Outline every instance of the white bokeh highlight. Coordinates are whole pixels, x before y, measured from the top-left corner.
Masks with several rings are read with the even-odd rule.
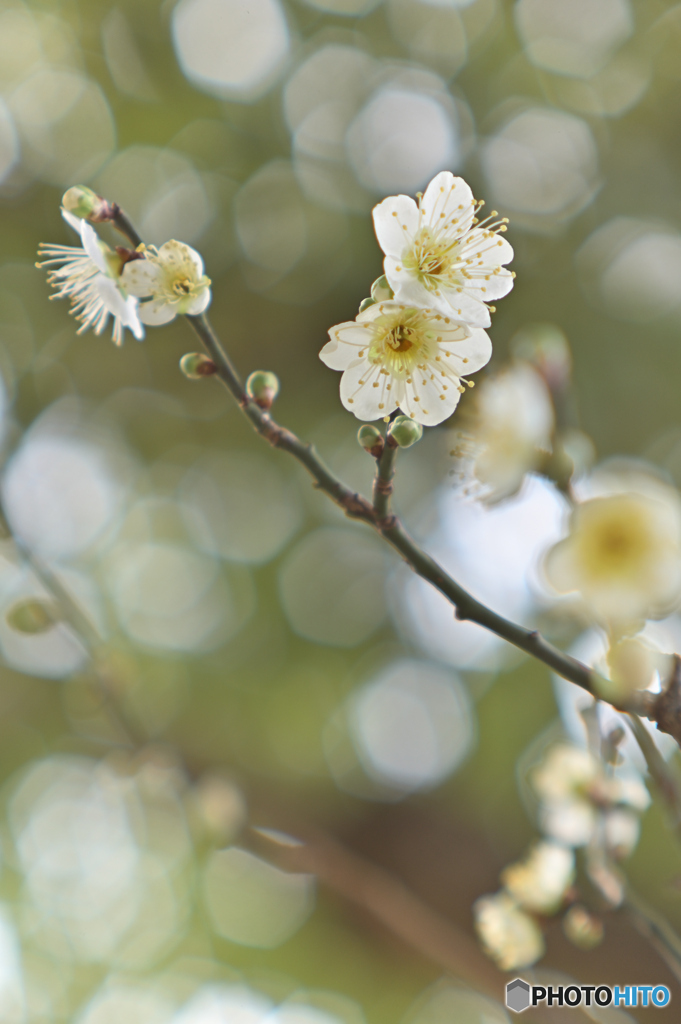
[[[452,672],[426,662],[404,659],[386,668],[375,678],[357,690],[349,699],[347,711],[351,737],[365,771],[380,782],[406,792],[431,788],[453,773],[472,750],[475,738],[473,716],[467,693],[461,682]]]
[[[262,95],[274,81],[288,55],[290,42],[288,26],[282,5],[276,0],[201,0],[181,0],[173,12],[172,22],[173,40],[179,63],[185,75],[196,86],[221,98],[250,102]]]
[[[553,485],[541,477],[529,475],[517,495],[493,506],[480,505],[458,489],[442,494],[438,502],[439,524],[426,542],[426,547],[437,561],[477,598],[497,612],[514,620],[526,621],[537,608],[549,601],[550,597],[541,575],[541,561],[548,548],[562,537],[568,510],[566,502]],[[455,620],[452,604],[419,577],[410,575],[403,578],[403,586],[395,600],[398,623],[430,654],[455,667],[491,670],[498,668],[506,650],[505,642],[477,624]]]

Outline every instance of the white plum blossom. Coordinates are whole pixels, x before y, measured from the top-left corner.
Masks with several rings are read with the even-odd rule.
[[[211,301],[210,280],[204,273],[203,261],[198,252],[184,243],[171,239],[158,249],[152,246],[145,247],[142,251],[143,258],[129,261],[124,267],[122,276],[125,286],[131,294],[143,300],[140,304],[139,315],[142,322],[148,325],[160,325],[170,322],[179,314],[197,315],[205,311]]]
[[[554,418],[551,396],[541,375],[527,363],[519,361],[484,381],[476,392],[472,415],[466,432],[458,435],[455,453],[459,458],[463,477],[472,483],[478,498],[491,504],[511,496],[519,490],[527,474],[538,469],[551,450]]]
[[[624,628],[641,620],[661,618],[668,614],[681,599],[681,499],[672,487],[659,484],[655,489],[645,493],[628,492],[593,498],[576,505],[571,517],[569,535],[548,552],[545,567],[549,581],[558,592],[578,591],[586,607],[598,620],[613,628]]]
[[[543,954],[545,949],[543,934],[535,919],[518,907],[517,903],[506,893],[502,891],[495,894],[483,896],[476,901],[473,907],[476,930],[486,952],[496,962],[500,969],[508,971],[527,967],[539,960]]]
[[[491,343],[485,331],[456,322],[451,317],[431,308],[421,308],[392,300],[373,304],[358,315],[355,321],[339,324],[329,330],[330,340],[320,352],[320,358],[329,368],[344,371],[340,386],[341,403],[359,419],[372,420],[388,416],[398,408],[422,425],[435,425],[448,418],[457,405],[466,381],[463,374],[474,372],[484,366],[491,356]]]
[[[111,314],[114,322],[112,337],[116,345],[122,345],[126,326],[139,341],[145,336],[138,314],[138,300],[127,292],[121,277],[122,261],[118,255],[101,241],[89,223],[74,216],[62,208],[62,216],[81,237],[82,248],[41,243],[38,254],[43,258],[38,267],[50,267],[48,282],[57,289],[52,299],[69,298],[72,306],[71,311],[80,323],[78,335],[93,327],[96,335],[102,333]]]
[[[532,773],[532,785],[541,803],[539,816],[543,832],[556,842],[573,847],[584,846],[593,842],[601,843],[616,858],[628,856],[636,844],[639,832],[638,817],[650,804],[650,796],[639,774],[616,775],[607,773],[602,763],[587,750],[565,743],[560,743],[551,748],[543,761]]]
[[[434,308],[439,312],[476,327],[490,326],[490,313],[487,303],[506,295],[512,288],[514,274],[503,266],[513,258],[513,249],[500,233],[506,230],[506,219],[494,220],[496,213],[479,223],[476,214],[481,204],[475,201],[470,188],[464,180],[446,171],[435,176],[417,202],[406,195],[388,197],[373,209],[373,217],[377,239],[385,255],[384,266],[385,274],[398,301]]]
[[[558,909],[575,877],[575,858],[572,850],[553,842],[541,841],[534,846],[523,861],[512,864],[505,868],[501,875],[501,880],[506,890],[520,906],[527,910],[542,913],[553,913]]]

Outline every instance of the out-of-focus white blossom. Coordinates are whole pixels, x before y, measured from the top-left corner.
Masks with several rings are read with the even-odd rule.
[[[80,323],[78,335],[93,327],[96,335],[102,334],[110,314],[114,322],[112,337],[116,345],[122,345],[125,327],[130,329],[139,341],[145,336],[138,314],[138,300],[128,293],[121,276],[122,262],[117,254],[101,241],[89,223],[74,216],[62,208],[62,216],[81,237],[82,248],[41,243],[38,254],[43,258],[38,267],[51,267],[47,280],[57,290],[51,298],[70,298],[71,311]]]
[[[557,802],[575,797],[587,791],[599,777],[600,769],[599,763],[589,751],[567,744],[558,744],[552,747],[544,761],[534,771],[532,777],[533,786],[539,797],[546,802]]]
[[[646,619],[662,618],[677,604],[681,596],[681,499],[675,489],[655,477],[639,474],[634,476],[611,477],[600,494],[578,504],[571,516],[569,535],[548,552],[545,568],[549,581],[560,592],[578,591],[591,614],[611,626],[620,627]]]
[[[339,388],[342,404],[359,419],[372,420],[387,416],[398,408],[419,423],[432,426],[445,420],[455,409],[463,390],[464,373],[475,372],[487,363],[491,355],[491,343],[485,331],[459,323],[431,308],[418,308],[396,301],[374,303],[359,314],[354,322],[343,323],[330,329],[330,340],[320,352],[320,358],[330,368],[344,371]]]
[[[502,970],[514,970],[527,967],[534,963],[543,955],[545,948],[543,935],[536,921],[521,909],[509,895],[503,892],[484,896],[475,902],[473,909],[476,930],[486,952]]]
[[[131,294],[143,300],[139,306],[139,317],[142,322],[149,325],[161,325],[169,322],[180,314],[197,315],[205,311],[211,301],[210,280],[204,273],[203,260],[197,251],[185,244],[171,239],[158,249],[152,246],[146,247],[142,258],[130,260],[123,269],[122,278],[125,286]]]
[[[532,772],[531,781],[540,802],[539,819],[544,833],[552,839],[567,846],[583,846],[595,842],[600,844],[616,858],[629,856],[638,840],[638,815],[646,809],[650,802],[649,793],[638,775],[630,774],[623,776],[607,773],[603,765],[587,750],[567,744],[558,744],[550,750],[542,763]]]
[[[502,871],[501,880],[506,890],[522,908],[541,913],[552,913],[558,908],[574,879],[575,871],[573,850],[552,842],[541,841],[535,845],[524,860],[510,865]]]
[[[548,390],[541,376],[528,363],[518,362],[496,375],[483,381],[476,392],[472,422],[455,453],[461,456],[465,476],[472,476],[481,487],[479,497],[491,503],[515,494],[521,486],[526,475],[538,468],[550,450],[554,421],[553,407]]]
[[[512,289],[514,275],[503,266],[513,258],[513,249],[499,233],[506,230],[506,220],[494,220],[496,212],[478,225],[476,214],[481,204],[475,202],[470,188],[464,180],[444,171],[434,177],[417,203],[407,195],[390,196],[374,208],[373,215],[377,238],[385,256],[385,273],[397,299],[402,302],[431,307],[462,322],[478,327],[490,326],[488,303],[505,295]]]

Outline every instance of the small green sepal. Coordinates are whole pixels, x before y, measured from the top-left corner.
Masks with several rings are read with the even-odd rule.
[[[386,276],[383,275],[373,282],[371,289],[371,296],[374,302],[388,301],[394,299],[394,293],[389,284]]]

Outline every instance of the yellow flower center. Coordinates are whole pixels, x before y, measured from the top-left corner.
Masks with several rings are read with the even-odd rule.
[[[412,246],[402,259],[405,270],[414,274],[430,290],[435,290],[444,278],[451,285],[458,283],[460,274],[456,272],[462,267],[462,261],[456,256],[460,241],[439,239],[429,227],[423,227],[416,236]]]
[[[172,284],[172,290],[179,296],[183,297],[192,293],[195,288],[195,284],[187,277],[182,277],[174,280]]]
[[[658,543],[655,531],[655,521],[645,499],[623,496],[595,499],[581,507],[579,541],[580,559],[585,570],[592,579],[631,578],[645,573],[647,563],[658,555]]]
[[[372,363],[381,365],[392,375],[403,378],[408,377],[417,365],[427,361],[437,354],[437,338],[430,318],[424,311],[413,308],[405,308],[398,310],[380,314],[374,321],[366,325],[372,331],[373,337],[369,350],[368,356]]]

